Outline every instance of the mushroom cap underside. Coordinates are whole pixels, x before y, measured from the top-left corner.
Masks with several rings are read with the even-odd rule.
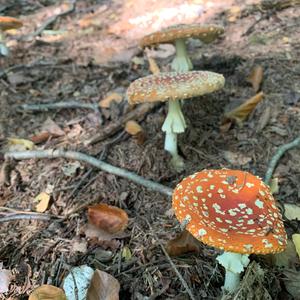
[[[141,47],[145,47],[150,45],[162,43],[171,43],[178,39],[192,38],[199,39],[205,43],[209,43],[213,41],[223,33],[224,33],[224,29],[222,26],[211,24],[178,24],[180,25],[175,25],[167,27],[159,31],[147,35],[141,39],[140,44]]]
[[[202,95],[213,92],[222,88],[225,82],[223,75],[217,73],[205,71],[193,71],[189,72],[184,72],[180,73],[176,72],[168,72],[151,75],[138,79],[131,83],[127,91],[127,98],[129,103],[133,104],[145,102],[165,101],[189,98]]]
[[[11,17],[4,16],[0,16],[0,30],[4,31],[12,29],[17,29],[23,26],[23,22],[18,19]]]
[[[269,188],[261,179],[247,172],[236,170],[222,169],[220,170],[205,170],[194,174],[186,178],[178,184],[173,193],[173,207],[177,218],[181,223],[185,220],[189,221],[186,228],[194,237],[208,245],[227,251],[246,254],[256,253],[263,254],[280,252],[284,250],[287,242],[287,238],[281,215]]]

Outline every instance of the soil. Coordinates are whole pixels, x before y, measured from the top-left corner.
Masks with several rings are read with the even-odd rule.
[[[0,14],[19,17],[25,23],[23,28],[6,36],[11,52],[10,57],[0,57],[0,139],[3,153],[7,150],[6,139],[10,137],[30,139],[39,135],[46,126],[56,132],[37,145],[37,149],[65,149],[83,152],[172,188],[186,176],[202,169],[217,168],[235,168],[249,171],[263,178],[269,162],[278,147],[293,140],[300,134],[300,10],[297,4],[285,7],[263,5],[258,1],[185,1],[186,7],[182,7],[182,1],[171,0],[161,1],[78,1],[74,10],[57,18],[37,36],[32,34],[50,18],[71,7],[57,1],[11,1],[0,2]],[[171,210],[171,199],[119,177],[98,170],[82,163],[70,174],[65,171],[73,162],[61,159],[20,161],[15,166],[9,183],[0,186],[0,206],[20,211],[35,211],[35,197],[42,192],[51,189],[51,204],[45,213],[61,217],[83,204],[105,203],[123,208],[129,214],[129,225],[122,237],[106,241],[86,237],[84,229],[88,221],[86,207],[61,222],[53,221],[20,220],[0,223],[0,257],[4,269],[13,270],[14,278],[4,299],[26,299],[35,288],[45,283],[59,286],[71,267],[85,264],[113,275],[121,284],[120,299],[190,299],[157,241],[165,245],[181,231]],[[179,150],[186,163],[185,170],[177,174],[169,165],[170,157],[163,149],[164,135],[161,129],[167,109],[163,104],[150,111],[140,124],[146,133],[146,141],[141,145],[122,129],[100,142],[86,147],[84,142],[98,133],[131,110],[125,98],[126,89],[132,81],[150,73],[146,56],[137,45],[140,37],[157,29],[174,23],[210,22],[224,25],[226,34],[213,44],[203,45],[196,41],[189,41],[188,48],[195,70],[208,70],[223,74],[227,80],[224,89],[215,93],[186,101],[182,108],[188,123],[187,131],[179,137]],[[197,299],[215,299],[221,296],[224,274],[223,269],[215,263],[218,250],[201,244],[197,252],[171,258]],[[278,178],[280,190],[275,198],[281,203],[298,203],[300,194],[300,157],[297,148],[283,155],[273,175]],[[222,130],[221,121],[228,107],[252,97],[256,94],[247,78],[255,66],[263,67],[263,80],[260,88],[265,96],[241,127],[233,124],[229,130]],[[98,110],[80,109],[65,109],[33,112],[22,109],[21,104],[39,104],[62,101],[74,101],[95,104],[112,92],[122,94],[122,102]],[[293,299],[281,282],[282,272],[260,257],[254,256],[253,260],[259,262],[265,273],[263,284],[265,299]],[[162,71],[169,70],[174,51],[173,45],[154,50],[155,58]],[[285,221],[288,236],[299,231],[299,221]],[[74,242],[87,242],[87,250],[83,253],[74,251]],[[130,249],[131,259],[124,260],[121,254],[125,246]],[[171,7],[181,10],[169,18]],[[107,261],[102,256],[110,253],[112,257]],[[245,295],[235,299],[251,299]],[[196,5],[190,11],[187,5]]]

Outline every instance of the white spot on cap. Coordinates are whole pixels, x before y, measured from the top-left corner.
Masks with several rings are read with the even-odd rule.
[[[253,214],[253,210],[251,208],[247,208],[246,211],[246,212],[248,215],[252,215]]]
[[[247,182],[246,185],[249,189],[250,188],[254,186],[254,184],[249,182]]]
[[[228,229],[226,228],[220,228],[220,232],[221,231],[225,233],[229,232],[228,231]]]
[[[216,211],[219,210],[220,210],[221,206],[216,203],[215,202],[212,206]]]
[[[207,234],[207,231],[204,229],[200,229],[199,231],[198,229],[198,234],[199,236],[203,236]]]
[[[237,214],[233,209],[229,209],[228,211],[229,215],[234,216],[238,215]]]
[[[255,204],[257,207],[262,209],[264,206],[264,204],[261,200],[257,199],[256,198]]]
[[[217,217],[216,216],[216,221],[219,221],[217,222],[222,223],[223,222],[221,218]]]
[[[238,206],[242,209],[247,207],[246,204],[242,203],[238,204]]]
[[[198,193],[203,193],[203,191],[202,186],[197,186],[196,189]]]
[[[210,198],[212,198],[212,193],[209,193],[208,196]]]
[[[217,192],[221,194],[224,192],[223,189],[219,188]]]
[[[259,189],[259,193],[261,196],[265,196],[265,192],[260,190]]]
[[[210,185],[210,190],[214,190],[215,186],[216,185]]]
[[[225,222],[229,224],[232,224],[232,221],[227,219],[225,219]]]
[[[253,246],[252,244],[245,244],[244,247],[245,249],[250,250],[254,247]]]
[[[251,219],[247,221],[247,224],[250,225],[254,224],[254,220]]]

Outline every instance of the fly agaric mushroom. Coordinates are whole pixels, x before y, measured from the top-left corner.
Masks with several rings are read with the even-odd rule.
[[[281,215],[277,207],[269,187],[259,178],[247,172],[227,169],[219,170],[205,170],[194,174],[184,179],[178,184],[173,193],[173,209],[178,220],[182,223],[186,223],[186,229],[195,237],[204,243],[226,251],[217,257],[218,262],[226,269],[224,289],[230,292],[236,290],[240,281],[240,274],[249,263],[248,254],[263,254],[283,252],[288,242]]]
[[[133,104],[145,102],[163,101],[168,101],[169,107],[167,116],[161,130],[166,132],[165,144],[164,148],[172,155],[172,165],[178,170],[183,169],[183,159],[178,155],[177,146],[177,133],[183,133],[186,127],[186,123],[179,103],[179,99],[185,99],[210,93],[220,89],[224,86],[225,79],[224,79],[223,75],[206,71],[194,71],[181,73],[173,72],[160,73],[148,76],[138,79],[131,83],[127,91],[127,98],[129,103]]]
[[[17,29],[23,26],[23,23],[19,20],[15,18],[11,17],[4,16],[0,16],[0,54],[4,56],[7,56],[9,53],[9,51],[7,47],[3,42],[3,37],[1,33],[1,31],[3,32],[12,29]]]
[[[185,72],[193,69],[193,66],[189,57],[187,53],[186,44],[186,39],[191,38],[198,39],[205,43],[209,43],[213,41],[224,32],[224,28],[221,26],[210,24],[212,25],[194,24],[180,24],[165,28],[159,31],[150,34],[144,37],[140,42],[140,46],[143,47],[161,43],[171,43],[175,42],[176,51],[176,55],[172,63],[172,69],[177,72]]]

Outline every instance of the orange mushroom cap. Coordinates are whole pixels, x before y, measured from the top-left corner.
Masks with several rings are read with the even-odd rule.
[[[4,31],[12,29],[17,29],[23,26],[23,22],[18,19],[11,17],[4,16],[0,16],[0,30]]]
[[[138,79],[131,83],[127,91],[128,102],[132,104],[144,102],[165,101],[190,98],[213,92],[223,87],[225,82],[223,75],[217,73],[206,71],[192,71],[190,72],[167,72],[151,75]]]
[[[247,254],[256,253],[263,254],[280,252],[285,249],[287,242],[287,237],[281,215],[269,188],[261,179],[247,172],[236,170],[222,169],[220,170],[205,170],[194,174],[184,179],[178,184],[173,193],[173,207],[177,219],[181,222],[187,219],[188,223],[186,228],[194,237],[207,244],[231,252]]]
[[[221,26],[212,24],[208,25],[198,24],[178,24],[180,25],[175,25],[167,27],[159,31],[150,34],[143,37],[140,42],[140,46],[144,47],[155,44],[164,43],[170,43],[178,39],[192,38],[199,39],[205,43],[209,43],[216,39],[220,35],[224,32],[224,28]]]

